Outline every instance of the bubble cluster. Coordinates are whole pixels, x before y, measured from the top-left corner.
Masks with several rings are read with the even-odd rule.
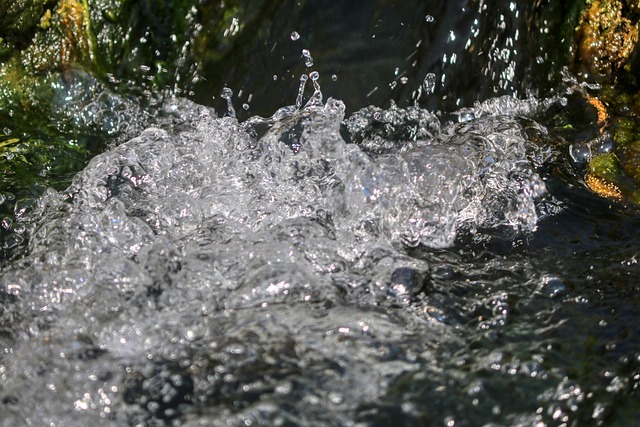
[[[240,125],[234,117],[215,118],[209,109],[184,102],[165,105],[165,114],[184,124],[169,131],[150,127],[135,138],[95,157],[64,194],[50,190],[41,198],[27,258],[3,271],[0,287],[4,319],[11,318],[9,332],[0,336],[3,347],[12,349],[2,360],[4,426],[27,421],[67,423],[165,424],[177,420],[217,425],[233,420],[276,424],[303,416],[316,422],[339,423],[365,416],[361,405],[384,397],[393,382],[438,363],[433,346],[459,339],[449,320],[457,315],[433,297],[433,281],[447,272],[407,253],[417,248],[447,248],[466,233],[502,236],[505,226],[513,233],[528,233],[536,227],[538,205],[545,196],[545,187],[536,172],[540,149],[523,137],[523,127],[516,119],[490,115],[464,124],[441,124],[435,115],[417,108],[365,109],[344,121],[344,104],[331,98],[326,102],[284,108],[268,119],[255,117]],[[499,293],[482,300],[481,309],[488,320],[482,327],[497,328],[509,321],[513,309],[508,294]],[[432,380],[446,385],[449,373],[438,373]],[[415,421],[421,419],[408,403],[406,416]],[[345,141],[341,127],[345,124],[350,141]],[[24,402],[40,402],[35,409]]]

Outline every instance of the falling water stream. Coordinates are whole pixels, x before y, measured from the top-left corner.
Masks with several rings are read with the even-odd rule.
[[[202,78],[201,84],[215,87],[215,99],[207,101],[170,97],[157,106],[150,126],[132,127],[131,138],[96,155],[64,191],[46,190],[23,221],[26,250],[2,267],[0,289],[0,425],[281,426],[633,426],[639,424],[640,346],[637,323],[640,304],[638,270],[640,218],[634,210],[591,194],[580,180],[580,163],[552,124],[561,112],[583,111],[581,85],[567,75],[554,75],[552,88],[519,77],[546,59],[521,50],[532,42],[532,16],[509,1],[495,14],[484,13],[485,2],[437,2],[439,6],[409,14],[424,26],[437,26],[408,48],[423,59],[398,65],[382,52],[373,59],[390,62],[391,78],[367,79],[332,66],[328,49],[312,48],[313,30],[300,25],[276,26],[284,16],[273,11],[273,41],[297,52],[291,66],[282,61],[271,92],[257,88],[274,74],[268,68],[247,78],[241,61],[227,82]],[[287,102],[268,101],[267,93],[280,93],[280,82],[286,83]],[[393,33],[393,17],[380,16],[381,34]],[[471,54],[482,47],[489,52],[479,65]],[[480,78],[469,81],[465,69],[473,64]],[[478,17],[505,23],[488,29]],[[327,21],[344,8],[327,8]],[[389,4],[384,6],[398,12],[409,6]],[[361,17],[379,11],[363,6]],[[455,27],[455,22],[473,23],[472,28]],[[352,42],[338,57],[359,46]],[[585,130],[594,125],[583,117]],[[361,79],[347,90],[351,78]]]

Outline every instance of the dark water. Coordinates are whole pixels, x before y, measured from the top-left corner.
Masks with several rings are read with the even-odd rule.
[[[569,145],[596,137],[597,127],[576,81],[560,75],[560,53],[549,49],[548,37],[557,37],[570,10],[559,2],[520,5],[513,2],[378,2],[355,6],[349,2],[260,2],[238,17],[239,29],[222,58],[203,66],[193,90],[195,100],[216,110],[181,99],[169,99],[159,108],[152,128],[94,158],[65,192],[46,191],[25,227],[30,231],[28,253],[4,267],[0,281],[0,425],[80,425],[529,426],[638,425],[640,368],[638,234],[640,219],[636,211],[592,195],[580,180],[582,163],[569,155]],[[294,105],[302,75],[318,70],[323,102],[309,77],[300,108]],[[225,85],[235,91],[232,100],[238,119],[214,116],[228,111],[218,94]],[[314,64],[307,67],[301,49],[308,49]],[[562,130],[569,121],[577,131]]]
[[[560,82],[559,70],[567,61],[571,30],[576,6],[575,2],[557,2],[470,1],[466,0],[405,2],[383,0],[355,5],[348,2],[306,1],[254,2],[254,6],[243,8],[238,17],[240,28],[234,37],[227,38],[222,50],[205,57],[199,72],[201,79],[193,87],[193,100],[204,105],[217,105],[212,99],[225,84],[241,95],[236,99],[236,107],[243,118],[253,115],[271,116],[275,106],[288,105],[295,96],[300,75],[314,70],[319,72],[324,95],[345,100],[348,113],[370,105],[388,107],[391,99],[401,106],[413,105],[417,101],[419,105],[432,111],[450,111],[490,97],[508,94],[517,96],[546,95],[553,92]],[[204,25],[201,50],[218,43],[219,39],[207,32],[214,25]],[[302,49],[309,50],[313,65],[306,66]],[[295,41],[290,40],[294,30],[301,37]],[[250,106],[246,114],[240,107],[244,102]]]

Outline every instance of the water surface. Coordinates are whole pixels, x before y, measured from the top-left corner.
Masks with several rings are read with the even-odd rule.
[[[546,87],[531,44],[538,39],[528,29],[543,29],[537,9],[512,2],[437,2],[415,5],[378,2],[375,7],[281,2],[252,13],[271,11],[267,36],[255,29],[242,55],[266,55],[265,36],[284,57],[248,73],[248,63],[229,52],[227,73],[201,80],[198,103],[173,97],[158,105],[152,126],[93,158],[65,191],[47,190],[24,222],[27,252],[3,267],[0,283],[0,425],[339,425],[528,426],[635,425],[639,423],[640,342],[637,331],[638,295],[639,217],[635,211],[591,194],[581,180],[581,163],[570,155],[569,145],[597,133],[579,84],[571,79]],[[575,120],[581,132],[558,132],[563,120]],[[335,26],[348,44],[326,43],[336,37]],[[421,59],[414,65],[406,59],[414,50]],[[225,84],[235,94],[219,97]]]

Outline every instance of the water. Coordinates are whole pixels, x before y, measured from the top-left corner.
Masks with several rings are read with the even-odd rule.
[[[309,72],[309,61],[320,74],[325,96],[345,100],[347,115],[370,105],[389,107],[391,100],[403,108],[417,103],[431,111],[452,111],[492,97],[510,94],[520,97],[535,96],[552,96],[562,79],[558,71],[567,61],[565,53],[569,46],[572,28],[568,25],[576,2],[547,1],[543,3],[505,0],[471,0],[387,1],[367,2],[356,7],[346,2],[292,0],[252,2],[241,1],[234,17],[240,24],[240,33],[226,37],[221,45],[218,33],[220,14],[212,14],[214,21],[204,23],[201,37],[194,43],[198,50],[211,53],[202,57],[192,97],[196,102],[225,110],[217,95],[224,85],[243,91],[240,102],[251,94],[253,98],[248,111],[238,116],[242,120],[254,115],[271,116],[279,106],[291,104],[300,74]],[[422,87],[428,75],[427,87]],[[275,75],[274,81],[264,82]]]
[[[332,83],[349,80],[343,71],[334,82],[319,49],[306,43],[311,32],[294,25],[280,29],[295,49],[300,68],[290,81],[288,105],[260,118],[233,107],[246,101],[247,87],[220,86],[215,93],[225,102],[218,110],[175,97],[154,106],[153,125],[92,159],[65,191],[47,190],[20,224],[29,244],[25,254],[3,267],[0,284],[0,425],[299,425],[568,426],[597,425],[633,426],[639,424],[640,340],[636,326],[639,304],[637,212],[592,195],[579,178],[586,156],[607,148],[583,140],[596,131],[586,118],[577,133],[557,132],[560,115],[584,115],[580,89],[571,81],[544,97],[479,96],[482,102],[439,111],[403,104],[365,103],[366,88],[352,105],[350,97],[325,99]],[[435,99],[446,96],[429,72],[407,81]],[[433,9],[415,14],[424,25],[444,24],[452,16]],[[308,48],[314,64],[307,67],[300,50]],[[257,90],[249,112],[261,103]]]
[[[344,104],[334,99],[302,108],[286,107],[269,119],[255,118],[240,125],[233,117],[215,118],[210,109],[179,100],[167,103],[165,111],[181,124],[170,131],[149,128],[138,137],[94,158],[65,194],[49,191],[41,199],[28,254],[3,271],[3,425],[39,424],[162,425],[174,420],[184,425],[381,425],[394,424],[515,425],[596,423],[601,420],[635,420],[639,355],[635,329],[616,328],[618,322],[632,324],[637,307],[637,243],[619,233],[637,228],[638,218],[602,208],[597,220],[550,186],[567,185],[546,171],[559,155],[549,147],[545,128],[526,118],[486,113],[508,107],[533,114],[540,103],[504,98],[461,112],[466,121],[443,123],[427,110],[369,107],[344,120]],[[576,242],[590,226],[598,237]],[[602,243],[610,232],[616,239],[612,250]]]

